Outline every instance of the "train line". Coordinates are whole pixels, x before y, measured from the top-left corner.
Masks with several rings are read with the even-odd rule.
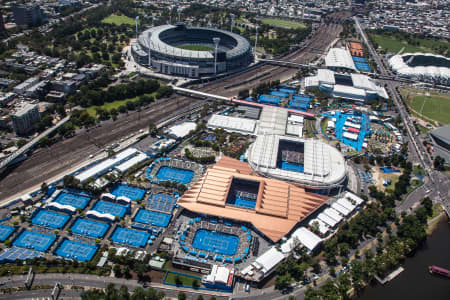
[[[130,134],[148,126],[150,122],[157,122],[169,116],[179,113],[188,113],[191,105],[202,101],[184,96],[175,95],[170,98],[151,104],[140,111],[131,112],[119,117],[116,121],[109,120],[94,128],[81,130],[73,137],[57,143],[45,149],[40,149],[34,153],[26,160],[8,173],[5,177],[0,180],[0,201],[28,189],[53,177],[88,159],[89,155],[97,152],[106,146]],[[263,82],[286,78],[297,73],[296,69],[288,67],[263,64],[253,69],[220,81],[207,84],[199,90],[229,97],[236,95],[240,89],[254,87]],[[339,34],[342,29],[342,25],[333,23],[327,24],[322,23],[313,34],[312,38],[304,44],[315,49],[326,49]],[[305,47],[296,50],[280,59],[303,63],[311,61],[317,54],[310,51]]]

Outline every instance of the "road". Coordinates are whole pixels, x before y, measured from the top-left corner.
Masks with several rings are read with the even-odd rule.
[[[410,160],[414,163],[419,162],[426,171],[428,176],[425,179],[425,183],[424,188],[416,190],[408,196],[408,198],[399,206],[398,211],[412,207],[416,202],[421,200],[426,195],[425,190],[430,190],[429,196],[434,200],[441,203],[449,216],[450,210],[450,206],[449,202],[450,196],[450,189],[449,191],[450,182],[449,178],[439,172],[433,170],[433,163],[432,159],[429,155],[419,139],[419,136],[414,127],[413,123],[401,98],[396,88],[398,84],[394,81],[386,80],[385,83],[396,107],[397,107],[408,134],[408,142],[414,147],[409,147]],[[355,16],[354,19],[356,26],[362,37],[371,55],[375,61],[381,74],[387,76],[393,73],[385,67],[383,60],[374,49],[361,26],[358,17]]]
[[[105,288],[108,284],[113,283],[117,288],[123,285],[127,286],[129,291],[133,291],[137,286],[143,286],[135,280],[129,280],[111,277],[103,277],[94,275],[78,274],[36,274],[33,282],[33,286],[54,286],[57,281],[62,285],[68,287],[74,286],[96,288]],[[228,299],[230,294],[212,291],[190,289],[173,287],[156,283],[150,283],[149,285],[154,288],[163,291],[166,296],[176,298],[180,290],[186,293],[188,297],[187,299],[196,299],[200,293],[207,300],[210,296],[214,296],[218,299],[223,300]],[[1,281],[6,283],[0,288],[6,288],[23,287],[27,275],[15,275],[13,276],[0,278]],[[49,297],[52,291],[43,289],[45,290],[39,290],[29,291],[27,295],[32,295],[35,297]],[[81,291],[67,290],[68,289],[62,291],[61,297],[64,293],[71,297],[79,295]],[[17,293],[0,295],[0,299],[23,299],[22,297],[16,298],[10,298]]]

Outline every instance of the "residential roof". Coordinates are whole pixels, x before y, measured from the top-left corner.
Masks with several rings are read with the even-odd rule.
[[[307,192],[303,189],[292,184],[278,180],[260,177],[254,174],[250,167],[246,163],[224,156],[217,164],[207,170],[201,179],[196,183],[179,199],[178,204],[191,211],[250,223],[275,243],[284,236],[298,223],[326,202],[328,197]],[[255,181],[259,183],[259,189],[255,209],[247,209],[229,205],[226,201],[233,178]]]

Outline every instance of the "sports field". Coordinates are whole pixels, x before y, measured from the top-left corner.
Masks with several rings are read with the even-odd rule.
[[[302,28],[306,28],[306,26],[302,23],[294,21],[285,20],[272,18],[263,18],[262,21],[263,24],[265,24],[278,27],[290,28],[295,29]]]
[[[409,52],[413,53],[418,52],[425,52],[439,54],[434,48],[441,46],[447,47],[450,52],[450,46],[446,43],[439,41],[430,40],[426,39],[413,39],[420,44],[418,45],[414,45],[408,44],[405,40],[398,39],[394,36],[389,36],[377,34],[369,34],[372,39],[384,50],[388,52],[397,53],[404,47],[403,53],[407,53]]]
[[[123,24],[132,25],[134,26],[135,24],[135,19],[125,16],[121,16],[113,14],[109,16],[102,20],[103,23],[112,24],[119,26]]]
[[[418,114],[422,113],[426,117],[433,120],[437,121],[443,124],[450,124],[450,96],[433,94],[429,96],[421,95],[413,96],[409,98],[409,104]]]
[[[214,48],[210,46],[206,45],[199,45],[187,44],[183,44],[185,45],[180,45],[176,47],[179,48],[187,50],[200,51],[214,51]]]

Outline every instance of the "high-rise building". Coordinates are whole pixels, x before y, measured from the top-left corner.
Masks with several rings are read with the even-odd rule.
[[[44,22],[45,16],[41,9],[40,9],[39,5],[35,4],[31,5],[21,5],[13,6],[13,13],[15,20],[16,24],[19,25],[37,26]]]
[[[33,128],[34,124],[40,120],[40,116],[39,112],[38,105],[25,102],[18,107],[17,107],[15,111],[10,114],[11,119],[14,131],[19,135],[28,133]]]

